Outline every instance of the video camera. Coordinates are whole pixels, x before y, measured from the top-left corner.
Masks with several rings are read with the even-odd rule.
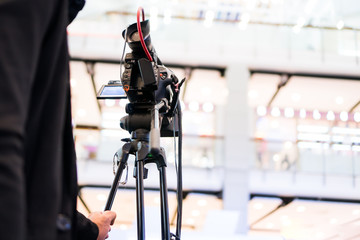
[[[180,88],[185,79],[179,82],[174,73],[162,64],[151,43],[149,21],[144,21],[144,12],[140,6],[137,13],[137,23],[131,25],[121,34],[133,52],[126,54],[124,64],[125,69],[120,80],[110,81],[99,90],[98,99],[119,99],[127,97],[129,101],[125,108],[127,115],[120,119],[120,126],[131,133],[131,139],[122,139],[126,142],[117,152],[114,157],[114,166],[118,165],[106,205],[104,210],[110,210],[114,199],[123,170],[127,168],[127,161],[129,154],[135,155],[134,174],[136,181],[137,215],[138,239],[145,240],[144,187],[143,181],[147,175],[147,170],[144,166],[149,163],[156,163],[159,173],[159,182],[162,239],[170,240],[180,240],[181,232],[182,210],[182,167],[181,159],[182,145],[181,110],[179,102]],[[160,137],[169,137],[178,135],[178,160],[176,166],[177,172],[177,198],[178,206],[177,215],[176,234],[170,233],[170,228],[166,176],[166,158],[165,149],[160,146]],[[142,11],[143,21],[140,23],[140,15]]]
[[[151,131],[151,112],[155,105],[163,101],[162,107],[158,110],[161,117],[161,137],[175,136],[173,126],[175,126],[175,135],[178,135],[177,115],[175,114],[178,103],[179,89],[184,80],[180,83],[174,73],[162,64],[156,53],[154,48],[151,43],[150,32],[150,22],[147,20],[140,22],[141,34],[139,34],[137,22],[131,25],[123,31],[122,35],[133,52],[126,54],[124,66],[125,70],[122,75],[121,81],[111,81],[106,85],[102,86],[98,94],[98,99],[119,99],[127,97],[130,103],[126,105],[126,113],[129,115],[124,117],[120,120],[120,127],[130,132],[142,128]]]

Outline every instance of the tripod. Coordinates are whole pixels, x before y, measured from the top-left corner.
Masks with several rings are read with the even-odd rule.
[[[144,129],[138,129],[134,131],[133,130],[131,138],[123,146],[119,164],[112,184],[105,208],[105,210],[110,210],[112,206],[115,196],[119,181],[121,178],[123,171],[126,167],[129,154],[135,155],[134,177],[136,178],[136,196],[137,218],[137,235],[139,240],[145,240],[145,222],[144,199],[144,185],[143,181],[147,176],[147,170],[144,166],[148,163],[155,163],[159,171],[161,208],[161,234],[163,240],[170,240],[170,228],[168,206],[168,195],[166,177],[166,158],[164,149],[161,147],[159,153],[155,154],[149,154],[149,131]]]

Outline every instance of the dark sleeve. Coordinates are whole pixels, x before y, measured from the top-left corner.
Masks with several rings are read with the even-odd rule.
[[[83,215],[81,213],[77,212],[77,240],[96,240],[98,236],[99,232],[97,225]]]
[[[85,4],[85,0],[69,0],[69,4],[68,19],[68,24],[70,24],[74,19],[77,15],[79,11],[83,8]]]

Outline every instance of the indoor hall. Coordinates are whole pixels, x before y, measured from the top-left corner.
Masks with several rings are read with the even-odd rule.
[[[125,68],[119,64],[124,50],[123,30],[136,21],[136,13],[139,6],[143,7],[146,19],[150,20],[151,42],[164,65],[172,70],[179,79],[187,78],[180,92],[183,131],[182,162],[183,200],[182,239],[197,239],[360,239],[360,179],[360,132],[359,17],[360,10],[356,1],[290,0],[267,0],[247,1],[243,0],[193,1],[182,0],[166,1],[159,0],[145,1],[88,1],[68,30],[70,53],[73,121],[77,153],[80,190],[77,209],[84,213],[103,210],[113,181],[113,156],[123,145],[121,139],[130,137],[130,133],[120,128],[120,119],[124,116],[127,99],[113,99],[97,100],[96,96],[102,85],[111,80],[119,80]],[[120,185],[112,209],[117,212],[117,219],[108,239],[136,239],[136,206],[135,181],[133,177],[134,159],[131,155],[129,160],[127,185]],[[158,239],[161,234],[159,184],[156,167],[149,163],[145,189],[145,222],[147,239]],[[170,227],[173,233],[176,223],[177,204],[176,197],[176,167],[178,149],[172,137],[163,137],[160,142],[167,155],[167,177]],[[127,45],[124,53],[132,51]]]

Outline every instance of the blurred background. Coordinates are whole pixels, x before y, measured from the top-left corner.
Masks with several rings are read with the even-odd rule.
[[[122,145],[121,138],[129,138],[129,133],[119,127],[119,119],[126,114],[124,108],[128,100],[96,100],[96,93],[108,80],[120,80],[120,61],[124,46],[122,31],[129,25],[136,22],[136,13],[139,6],[144,7],[146,18],[150,20],[152,42],[159,57],[166,66],[173,70],[179,79],[187,78],[181,94],[183,114],[183,178],[185,194],[183,212],[183,239],[320,239],[325,240],[360,239],[360,49],[360,6],[357,0],[153,0],[146,1],[127,0],[87,0],[85,7],[68,29],[71,64],[72,105],[80,187],[79,210],[84,213],[103,210],[113,178],[113,155]],[[113,207],[118,216],[109,239],[136,239],[136,209],[132,157],[129,161],[129,182],[119,189]],[[156,167],[149,165],[149,176],[145,183],[146,232],[149,239],[160,239],[158,179]],[[176,183],[174,138],[161,138],[161,145],[166,149],[168,165],[167,171],[169,192],[170,218],[173,228],[176,221]],[[131,52],[127,46],[124,52]]]

